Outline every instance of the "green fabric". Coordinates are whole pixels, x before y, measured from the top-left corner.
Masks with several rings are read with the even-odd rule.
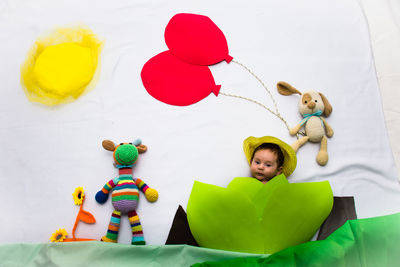
[[[264,184],[253,178],[245,177],[236,178],[225,188],[207,184],[196,181],[193,186],[187,208],[187,217],[192,234],[200,246],[204,247],[234,251],[253,253],[265,253],[270,254],[291,246],[309,241],[329,214],[333,204],[333,197],[329,182],[303,183],[289,183],[283,174]]]
[[[93,241],[91,242],[51,243],[35,244],[16,244],[0,245],[0,266],[19,266],[23,267],[40,266],[94,266],[98,267],[107,266],[160,266],[176,267],[189,266],[198,262],[209,261],[216,261],[241,257],[255,257],[259,258],[267,256],[262,255],[239,253],[187,246],[187,245],[140,246]]]
[[[400,266],[400,213],[391,215],[348,221],[325,240],[315,241],[308,242],[297,246],[291,247],[276,253],[267,258],[243,258],[213,262],[206,262],[194,265],[197,267],[214,267],[233,266],[237,267],[254,266],[283,266],[287,267],[296,266],[353,267],[374,267],[379,266],[392,267],[396,267]]]

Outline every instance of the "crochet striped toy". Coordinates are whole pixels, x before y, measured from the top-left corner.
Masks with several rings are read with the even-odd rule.
[[[112,191],[112,204],[114,208],[106,235],[101,238],[101,241],[110,242],[117,242],[120,225],[121,214],[127,214],[129,219],[132,231],[132,244],[138,245],[141,244],[145,244],[142,227],[136,211],[139,199],[139,190],[143,192],[148,201],[153,202],[158,199],[158,192],[154,189],[150,188],[145,182],[138,178],[133,178],[132,166],[136,161],[139,153],[144,153],[147,149],[146,145],[142,145],[140,140],[136,140],[134,144],[130,143],[122,143],[116,147],[112,141],[107,140],[103,141],[103,146],[106,150],[113,151],[114,153],[115,166],[119,169],[119,176],[107,182],[101,190],[97,193],[95,198],[98,203],[103,203],[107,201],[109,193]]]

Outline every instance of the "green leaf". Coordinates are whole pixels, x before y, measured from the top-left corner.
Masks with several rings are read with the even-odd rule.
[[[255,208],[247,196],[236,191],[195,181],[188,204],[187,211],[188,220],[192,233],[199,245],[204,247],[236,251],[259,253],[263,253],[263,244],[262,231]]]
[[[283,174],[264,184],[253,178],[244,177],[236,178],[225,188],[202,183],[195,181],[188,204],[187,212],[190,229],[197,242],[204,247],[244,252],[261,253],[273,253],[290,246],[296,245],[310,240],[329,214],[333,204],[333,197],[329,182],[305,183],[289,183]]]

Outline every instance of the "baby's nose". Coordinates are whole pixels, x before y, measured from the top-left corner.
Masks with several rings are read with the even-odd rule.
[[[317,105],[313,102],[309,102],[307,105],[308,108],[312,109]]]

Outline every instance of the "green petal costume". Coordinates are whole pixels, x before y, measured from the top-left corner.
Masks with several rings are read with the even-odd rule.
[[[289,183],[283,173],[264,184],[253,178],[246,177],[236,178],[225,188],[198,182],[194,183],[187,208],[188,222],[193,235],[200,246],[211,248],[252,253],[274,253],[288,247],[309,241],[329,214],[333,204],[333,197],[329,182],[303,183]]]

